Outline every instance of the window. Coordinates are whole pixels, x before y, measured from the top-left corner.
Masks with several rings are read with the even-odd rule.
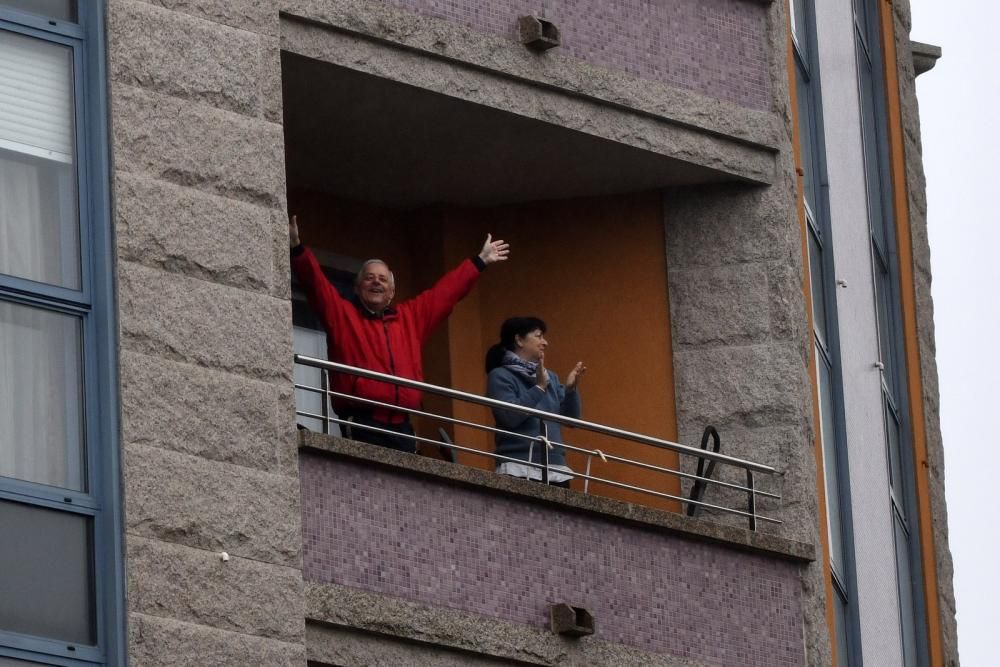
[[[925,642],[917,640],[924,635],[918,552],[918,538],[913,529],[915,499],[911,481],[915,475],[911,452],[909,421],[904,398],[907,390],[903,354],[904,349],[898,291],[899,277],[896,254],[895,213],[892,206],[888,165],[888,147],[883,99],[885,95],[883,79],[879,74],[881,53],[877,50],[879,17],[874,3],[869,0],[854,0],[855,42],[868,208],[872,272],[881,368],[882,410],[885,429],[885,445],[896,566],[900,619],[900,640],[904,665],[921,665],[929,663]]]
[[[843,400],[839,390],[841,386],[834,271],[828,205],[822,184],[825,180],[825,159],[822,138],[822,111],[811,1],[794,0],[791,4],[800,152],[803,181],[803,206],[805,213],[813,323],[814,358],[816,365],[820,421],[818,437],[823,459],[829,545],[835,624],[833,631],[838,665],[853,664],[851,649],[856,643],[852,639],[857,623],[857,604],[853,590],[850,504],[845,442]]]
[[[103,17],[99,3],[64,0],[0,0],[0,524],[5,532],[0,544],[0,665],[67,664],[117,664],[123,659],[121,537],[119,521],[118,468],[111,277],[106,118],[103,73]]]

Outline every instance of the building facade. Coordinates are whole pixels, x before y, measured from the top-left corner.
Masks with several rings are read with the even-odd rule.
[[[941,52],[910,41],[908,0],[630,0],[623,2],[432,0],[0,0],[0,528],[0,665],[365,665],[369,664],[958,665],[955,613],[947,535],[920,134],[914,80]],[[345,284],[368,256],[384,257],[395,270],[401,299],[415,294],[493,235],[511,241],[512,260],[488,269],[424,350],[424,375],[433,384],[482,395],[482,359],[504,317],[532,312],[548,320],[552,367],[564,373],[580,358],[591,368],[582,388],[585,420],[650,437],[609,439],[587,428],[570,430],[570,466],[604,481],[575,479],[568,491],[495,475],[486,408],[426,393],[424,409],[450,419],[440,433],[462,448],[451,463],[430,445],[413,457],[320,432],[323,406],[299,387],[320,377],[292,355],[323,356],[323,337],[289,274],[287,220],[292,213],[334,284]],[[752,463],[761,495],[746,494],[746,469],[722,464],[696,504],[698,457],[654,439],[697,447],[706,426],[716,427],[724,455]],[[418,435],[437,440],[438,423],[420,417]],[[570,606],[578,611],[568,629],[555,617]]]

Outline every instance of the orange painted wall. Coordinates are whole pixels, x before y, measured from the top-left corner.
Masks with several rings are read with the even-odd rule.
[[[535,314],[549,323],[547,365],[563,378],[578,359],[590,368],[581,385],[585,419],[672,440],[677,438],[661,194],[655,193],[482,208],[433,207],[412,213],[398,213],[332,199],[316,193],[289,193],[290,210],[298,212],[304,240],[315,246],[360,258],[378,256],[388,260],[397,276],[398,300],[430,285],[443,271],[479,251],[487,232],[511,242],[511,261],[487,269],[473,293],[462,302],[424,351],[426,380],[482,395],[485,389],[484,354],[496,340],[502,320],[513,315]],[[676,453],[574,430],[563,430],[568,443],[672,468],[678,466]],[[594,460],[591,474],[678,495],[680,483],[670,475]],[[493,424],[488,409],[426,397],[425,406],[465,420]],[[592,484],[589,491],[638,503],[678,511],[678,503],[602,484]],[[458,444],[492,452],[492,435],[466,427],[447,428]],[[459,462],[492,470],[492,458],[462,453]],[[579,471],[585,470],[584,454],[569,454],[569,465]],[[430,435],[437,425],[418,424],[418,431]],[[582,491],[583,481],[575,480],[572,487]]]

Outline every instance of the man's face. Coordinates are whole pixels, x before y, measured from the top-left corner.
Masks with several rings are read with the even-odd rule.
[[[380,312],[388,306],[394,296],[394,286],[391,279],[389,269],[384,263],[372,263],[365,267],[355,291],[363,303],[372,311]]]

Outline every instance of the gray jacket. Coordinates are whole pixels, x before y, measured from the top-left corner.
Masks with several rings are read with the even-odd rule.
[[[487,379],[487,396],[510,403],[578,419],[581,414],[581,404],[578,392],[574,391],[567,392],[554,372],[548,370],[549,386],[545,392],[536,387],[534,379],[512,371],[501,365],[490,372]],[[541,463],[545,460],[541,444],[537,442],[532,450],[530,439],[496,433],[496,453],[526,461],[531,449],[533,463]],[[530,438],[541,434],[541,419],[508,410],[493,409],[494,418],[498,428],[524,435]],[[549,465],[565,465],[565,454],[562,447],[554,447],[549,453]],[[563,442],[559,424],[546,420],[548,427],[548,437],[551,441]]]

